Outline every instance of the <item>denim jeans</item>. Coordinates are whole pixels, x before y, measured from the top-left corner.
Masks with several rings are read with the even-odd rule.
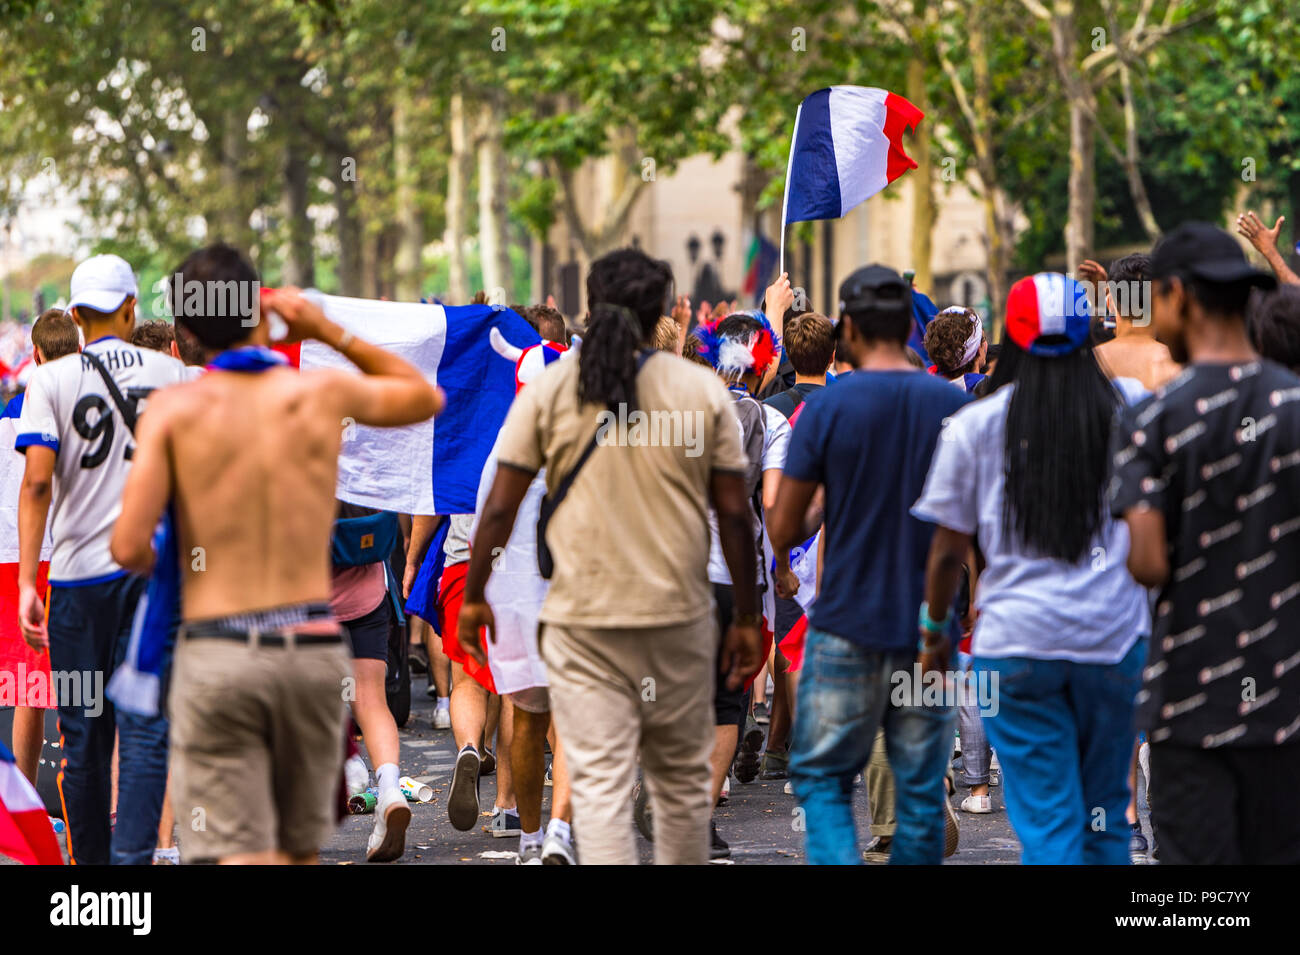
[[[1025,658],[975,658],[975,670],[997,674],[998,712],[983,719],[985,728],[1002,766],[1008,816],[1022,845],[1023,864],[1053,864],[1126,865],[1130,862],[1128,847],[1130,832],[1124,813],[1129,799],[1128,771],[1133,749],[1135,705],[1147,643],[1140,638],[1118,664],[1108,665]]]
[[[807,860],[810,864],[858,864],[862,863],[852,811],[853,780],[869,759],[877,727],[883,726],[889,761],[895,779],[897,823],[890,856],[890,864],[941,864],[944,850],[944,777],[953,746],[953,710],[949,705],[896,705],[891,700],[895,674],[905,673],[910,681],[916,659],[915,651],[872,651],[829,633],[809,627],[798,691],[790,763],[791,785],[805,816]]]
[[[991,749],[983,724],[980,702],[967,696],[957,704],[957,716],[962,752],[962,784],[968,786],[989,785],[991,776]],[[972,669],[972,657],[963,653],[957,653],[957,664],[959,672],[970,673]]]
[[[63,752],[59,786],[67,819],[69,856],[78,864],[151,864],[167,780],[168,722],[164,716],[149,718],[116,711],[103,694],[112,673],[125,657],[134,613],[146,584],[142,578],[123,576],[111,580],[78,586],[52,585],[49,592],[50,661],[53,671],[86,674],[81,700],[60,698],[58,710]],[[120,755],[116,825],[110,830],[111,764],[115,735]]]

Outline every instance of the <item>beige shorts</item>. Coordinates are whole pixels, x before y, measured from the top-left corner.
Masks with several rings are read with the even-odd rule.
[[[281,850],[293,856],[313,855],[335,830],[337,801],[344,757],[345,681],[353,675],[345,643],[298,647],[256,647],[224,639],[185,639],[178,641],[169,696],[172,798],[183,859],[187,863],[217,860],[235,854]]]

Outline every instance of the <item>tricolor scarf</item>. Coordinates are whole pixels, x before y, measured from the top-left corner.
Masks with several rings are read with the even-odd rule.
[[[158,716],[166,661],[175,639],[180,606],[181,588],[180,554],[175,527],[174,501],[170,500],[153,538],[156,560],[145,593],[136,610],[126,657],[112,675],[106,690],[110,700],[122,710],[144,716]],[[289,364],[282,354],[260,346],[248,346],[220,353],[207,367],[208,372],[223,371],[258,373]]]

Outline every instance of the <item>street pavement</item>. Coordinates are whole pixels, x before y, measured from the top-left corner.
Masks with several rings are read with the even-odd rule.
[[[430,803],[412,803],[413,815],[405,857],[398,864],[515,865],[518,838],[493,838],[478,827],[468,832],[455,831],[447,817],[446,802],[456,753],[450,731],[432,729],[433,701],[427,697],[424,677],[414,677],[411,717],[401,732],[401,772],[428,784],[435,793]],[[730,864],[796,864],[804,861],[803,833],[798,830],[795,797],[783,793],[784,781],[757,781],[743,786],[733,781],[730,800],[714,814],[719,832],[732,848]],[[985,816],[958,812],[960,838],[958,851],[945,864],[1013,864],[1019,861],[1020,846],[1007,820],[1001,786],[991,789],[994,812]],[[349,816],[322,853],[323,864],[364,864],[366,840],[373,824],[373,815]],[[866,843],[870,816],[865,790],[861,785],[855,791],[854,810],[862,842]],[[480,783],[481,825],[486,825],[496,794],[495,776],[485,776]],[[642,862],[653,862],[653,846],[638,835],[637,840]],[[953,801],[954,809],[968,790],[959,787]],[[549,814],[550,787],[545,790],[544,819]]]

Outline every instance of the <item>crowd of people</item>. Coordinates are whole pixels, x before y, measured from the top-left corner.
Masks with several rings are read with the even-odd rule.
[[[341,420],[387,428],[429,420],[445,400],[416,367],[337,325],[297,290],[265,290],[254,308],[178,309],[174,323],[135,323],[136,279],[121,258],[96,255],[75,270],[68,307],[43,314],[31,331],[39,366],[5,415],[16,418],[18,566],[7,595],[24,640],[0,661],[111,678],[129,656],[153,710],[57,699],[69,857],[75,862],[311,862],[336,828],[338,795],[364,795],[371,777],[352,740],[359,730],[374,774],[369,862],[402,858],[413,813],[385,688],[394,622],[406,611],[426,661],[435,728],[450,730],[457,752],[445,804],[452,827],[467,832],[483,817],[482,777],[497,779],[487,832],[516,840],[521,864],[635,864],[639,828],[661,863],[699,864],[731,854],[713,811],[736,785],[782,779],[802,817],[809,863],[939,864],[958,847],[958,813],[989,814],[999,785],[1026,863],[1300,863],[1300,825],[1286,800],[1300,781],[1300,282],[1275,252],[1276,233],[1247,213],[1237,227],[1275,268],[1260,272],[1227,232],[1196,222],[1172,230],[1148,253],[1022,278],[1009,290],[1002,341],[992,344],[977,312],[956,304],[920,320],[911,283],[885,265],[863,266],[843,281],[833,315],[796,310],[788,275],[776,278],[759,309],[691,308],[665,264],[634,248],[610,252],[590,264],[579,340],[552,303],[516,308],[543,341],[517,358],[517,393],[483,469],[474,513],[400,516],[336,499]],[[238,250],[220,244],[195,251],[174,273],[211,286],[256,285],[258,276]],[[285,324],[284,343],[313,338],[339,351],[362,372],[296,370],[272,347],[269,313]],[[44,714],[33,705],[14,715],[18,765],[34,780]],[[870,839],[863,845],[852,810],[859,785],[870,797]],[[1152,811],[1149,843],[1136,811],[1140,780]],[[186,823],[176,854],[172,814]]]

